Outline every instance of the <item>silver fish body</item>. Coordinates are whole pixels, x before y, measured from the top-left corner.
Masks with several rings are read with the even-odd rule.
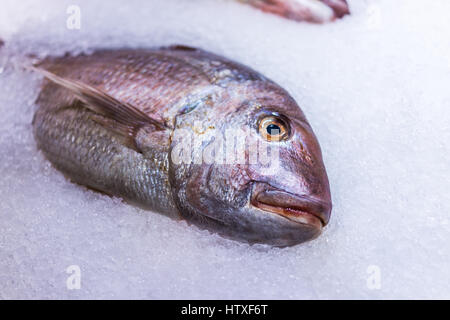
[[[37,102],[39,106],[33,121],[34,135],[39,147],[54,166],[74,182],[108,194],[120,197],[139,206],[181,219],[236,240],[282,246],[297,244],[317,237],[330,218],[331,200],[328,181],[319,145],[303,113],[292,98],[285,90],[250,68],[205,51],[183,46],[174,46],[160,49],[100,50],[88,55],[70,56],[46,59],[34,68],[47,78]],[[245,137],[244,148],[238,148],[237,143],[230,143],[228,148],[235,156],[242,150],[243,158],[232,157],[232,161],[227,161],[221,152],[230,140],[228,132],[239,132],[238,137]],[[260,146],[277,153],[277,166],[270,162],[250,161],[252,151],[259,160],[262,152]]]

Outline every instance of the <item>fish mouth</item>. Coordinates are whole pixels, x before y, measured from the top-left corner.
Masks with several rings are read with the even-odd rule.
[[[251,203],[254,206],[264,211],[276,214],[294,222],[311,227],[320,231],[328,222],[332,204],[306,196],[301,196],[277,189],[261,191],[252,196]]]

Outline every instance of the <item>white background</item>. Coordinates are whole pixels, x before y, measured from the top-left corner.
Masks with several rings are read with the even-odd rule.
[[[324,298],[450,298],[450,217],[450,116],[450,1],[350,0],[352,15],[332,24],[314,25],[293,22],[263,13],[233,1],[220,0],[136,1],[32,1],[0,0],[0,37],[7,43],[0,50],[0,298],[269,298],[273,299]],[[36,149],[31,130],[31,121],[41,78],[17,67],[28,53],[57,55],[101,47],[152,47],[175,43],[201,47],[249,65],[277,82],[290,92],[305,112],[321,144],[330,181],[334,207],[330,224],[320,238],[306,244],[284,249],[248,245],[230,241],[151,212],[147,212],[72,184],[51,166]],[[77,4],[81,10],[81,30],[71,30],[66,28],[67,6]],[[68,291],[66,267],[78,265],[81,271],[81,289]],[[373,270],[379,271],[379,289],[372,289]]]

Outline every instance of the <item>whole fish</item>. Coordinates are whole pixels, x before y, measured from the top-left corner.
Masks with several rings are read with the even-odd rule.
[[[265,12],[271,13],[288,19],[299,21],[304,21],[316,23],[321,23],[333,21],[350,13],[350,11],[346,0],[237,0],[239,1],[248,4]]]
[[[294,245],[317,237],[330,218],[331,204],[329,185],[318,142],[302,111],[291,96],[278,85],[250,68],[209,52],[184,46],[172,46],[156,49],[98,50],[91,54],[48,58],[34,66],[46,79],[37,101],[39,107],[33,119],[33,130],[38,146],[53,165],[74,182],[104,193],[122,198],[141,207],[180,219],[236,240],[280,246]]]

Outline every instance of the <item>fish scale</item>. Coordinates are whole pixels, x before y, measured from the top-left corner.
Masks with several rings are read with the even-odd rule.
[[[39,148],[54,166],[74,182],[104,193],[122,198],[131,204],[179,219],[236,240],[278,246],[294,245],[317,237],[328,221],[331,210],[331,200],[328,181],[318,142],[302,111],[286,91],[259,73],[238,63],[202,50],[183,46],[174,46],[160,49],[139,49],[101,50],[73,57],[48,58],[31,68],[44,75],[46,79],[37,101],[39,108],[34,115],[33,130]],[[247,156],[235,158],[245,163],[219,161],[220,148],[225,148],[227,139],[245,139],[247,145],[258,152],[260,146],[279,150],[279,161],[267,164],[246,162]],[[279,141],[265,127],[265,123],[278,130],[280,137]],[[232,152],[238,152],[237,146],[233,143],[228,146]],[[230,131],[237,136],[226,136]],[[206,161],[207,155],[214,161]]]
[[[46,113],[42,116],[37,112],[34,122],[35,131],[36,141],[53,141],[44,145],[38,144],[39,148],[43,150],[46,156],[56,168],[65,173],[72,181],[112,195],[119,195],[133,203],[137,203],[146,208],[170,214],[175,212],[168,185],[167,167],[167,155],[159,153],[148,159],[121,145],[109,131],[96,124],[89,117],[89,111],[69,109],[60,113]],[[76,136],[78,140],[71,138]]]

